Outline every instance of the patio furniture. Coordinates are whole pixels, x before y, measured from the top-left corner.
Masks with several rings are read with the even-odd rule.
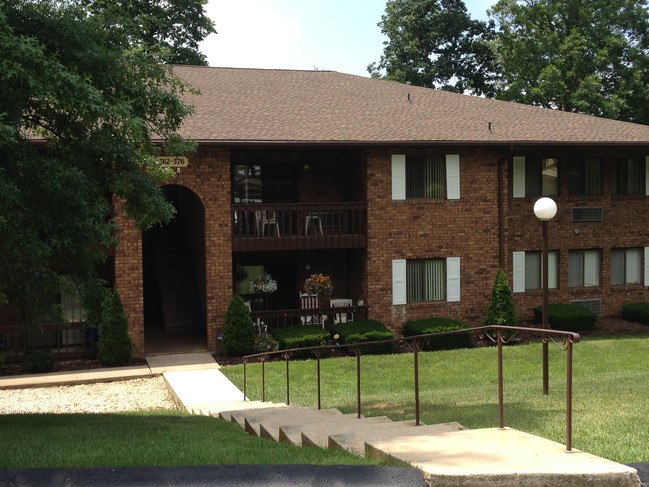
[[[257,211],[256,216],[257,232],[259,236],[264,236],[268,226],[269,235],[270,237],[270,229],[274,227],[276,236],[280,238],[280,233],[279,224],[276,216],[276,212],[272,211]]]
[[[334,313],[334,324],[350,322],[353,321],[353,311],[346,311],[342,310]],[[332,308],[339,308],[352,307],[353,303],[352,299],[339,298],[335,299],[331,299],[330,302]]]
[[[304,234],[308,236],[310,227],[313,223],[313,227],[316,232],[319,230],[319,235],[323,235],[322,219],[319,214],[315,213],[308,213],[305,217]]]
[[[324,326],[327,316],[319,312],[319,296],[315,294],[300,293],[300,302],[302,310],[311,310],[311,312],[300,316],[300,318],[302,325],[317,324],[324,328]]]

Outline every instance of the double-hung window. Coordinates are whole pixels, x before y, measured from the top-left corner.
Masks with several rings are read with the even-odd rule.
[[[542,280],[543,276],[542,269],[542,253],[538,251],[526,252],[513,252],[513,292],[521,292],[542,289]],[[556,289],[558,286],[558,252],[551,250],[548,254],[548,289]]]
[[[554,158],[536,158],[532,157],[516,156],[513,160],[513,196],[517,198],[529,196],[556,196],[558,193],[558,159]]]
[[[568,285],[570,288],[585,287],[594,287],[600,285],[600,270],[601,254],[600,250],[570,250],[568,253]]]
[[[602,177],[601,162],[600,158],[584,158],[582,159],[574,159],[570,161],[568,183],[569,181],[569,194],[575,196],[597,196],[601,195],[601,181]]]
[[[620,158],[615,163],[615,168],[612,175],[612,190],[614,195],[644,195],[647,193],[646,188],[646,172],[647,170],[645,158]]]
[[[421,259],[400,259],[392,261],[393,297],[393,305],[409,303],[443,301],[452,302],[460,300],[460,259],[456,257],[451,258]]]
[[[623,249],[611,249],[611,285],[640,284],[643,280],[643,265],[644,249],[640,248],[629,248]]]
[[[451,200],[460,198],[460,174],[459,155],[448,155],[417,157],[401,154],[394,154],[391,161],[392,183],[392,200],[419,199],[447,199]]]

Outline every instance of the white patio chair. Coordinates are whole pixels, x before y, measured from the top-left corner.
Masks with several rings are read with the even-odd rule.
[[[350,322],[353,321],[353,311],[341,311],[334,313],[334,324]],[[352,307],[353,303],[352,299],[337,298],[339,299],[330,299],[331,307],[336,308]]]

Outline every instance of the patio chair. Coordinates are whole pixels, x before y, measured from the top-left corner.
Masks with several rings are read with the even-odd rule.
[[[334,324],[350,322],[353,321],[353,311],[342,311],[334,313]],[[330,299],[331,307],[336,308],[352,307],[353,303],[352,299],[337,298],[339,299]]]
[[[323,327],[327,316],[319,313],[319,302],[318,295],[305,293],[299,293],[301,310],[312,310],[312,312],[300,316],[300,318],[302,325],[317,324]]]
[[[253,320],[253,326],[255,326],[259,335],[266,335],[267,331],[267,325],[265,325],[263,321],[259,318],[255,319],[257,320]],[[244,303],[249,313],[251,313],[252,312],[251,307],[251,301],[245,301]]]
[[[280,238],[280,233],[279,224],[276,216],[276,212],[264,211],[257,211],[256,214],[257,231],[259,236],[264,236],[266,231],[266,227],[268,227],[270,237],[270,229],[274,227],[276,236]]]

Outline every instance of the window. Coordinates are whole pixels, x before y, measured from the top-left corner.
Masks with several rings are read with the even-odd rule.
[[[234,203],[258,203],[262,202],[263,187],[262,180],[262,169],[260,165],[246,164],[237,164],[233,166],[233,199]]]
[[[584,287],[600,286],[600,250],[575,250],[568,253],[568,284],[569,288]]]
[[[410,260],[400,259],[392,261],[393,295],[393,304],[397,305],[418,302],[425,302],[440,301],[455,302],[460,301],[460,260],[457,256],[444,259],[416,259]]]
[[[419,199],[460,199],[459,155],[454,155],[419,157],[408,156],[401,154],[393,154],[392,159],[392,200]]]
[[[599,158],[573,159],[570,164],[569,177],[569,191],[570,195],[583,196],[594,196],[601,195],[601,162]]]
[[[638,248],[630,248],[628,249],[612,249],[611,254],[611,285],[639,284],[642,282],[643,260],[644,249]]]
[[[446,270],[445,259],[432,259],[430,260],[408,260],[406,266],[407,302],[438,301],[446,300]]]
[[[513,159],[513,197],[538,196],[556,196],[558,193],[558,159],[554,158],[533,158],[518,156]]]
[[[514,252],[513,257],[513,292],[521,292],[542,289],[542,253],[537,251],[530,252]],[[548,285],[549,289],[556,289],[558,286],[558,252],[551,250],[548,254]]]
[[[423,198],[446,198],[446,166],[444,157],[439,156],[435,157],[406,157],[406,199]]]
[[[60,301],[64,320],[70,323],[74,323],[83,322],[86,318],[86,312],[83,306],[79,289],[69,275],[64,275],[62,278],[62,285],[60,291]]]
[[[645,160],[638,158],[624,158],[616,161],[612,181],[612,190],[614,195],[645,195],[646,191],[645,186],[646,177]]]

